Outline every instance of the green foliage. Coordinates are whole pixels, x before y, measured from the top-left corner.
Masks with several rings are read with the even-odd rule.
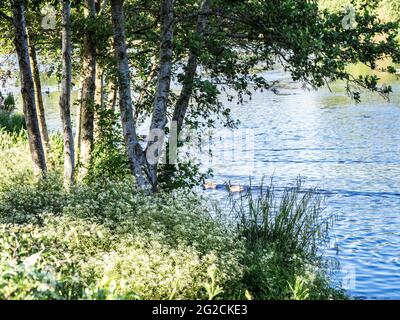
[[[159,183],[159,188],[165,191],[171,191],[177,189],[191,189],[203,185],[206,179],[212,175],[211,169],[206,172],[201,171],[200,165],[192,162],[191,160],[185,162],[181,161],[175,165],[165,164],[159,165],[158,179]]]
[[[269,187],[262,186],[259,194],[255,195],[249,190],[242,193],[236,198],[231,194],[230,206],[238,233],[243,236],[247,250],[243,262],[246,267],[242,282],[243,290],[247,289],[255,299],[284,299],[303,298],[320,299],[343,298],[343,294],[330,288],[326,276],[323,271],[325,263],[318,253],[327,237],[328,228],[331,218],[323,216],[321,208],[321,199],[318,194],[311,190],[303,190],[299,179],[295,186],[286,188],[282,191],[275,190],[272,183]],[[293,279],[297,279],[301,277],[301,283],[297,283],[292,287]]]
[[[307,300],[309,297],[309,290],[306,285],[306,281],[302,278],[298,276],[296,278],[293,287],[289,282],[289,287],[292,292],[292,296],[293,300]]]
[[[12,131],[11,132],[7,131],[4,127],[0,127],[0,150],[5,152],[11,149],[21,148],[22,147],[26,145],[27,141],[27,135],[26,131],[22,130]]]
[[[203,213],[194,198],[179,198],[161,197],[153,200],[147,196],[133,193],[131,181],[88,186],[76,186],[68,195],[63,193],[61,183],[49,178],[28,187],[16,187],[2,194],[0,210],[1,223],[0,238],[5,263],[13,257],[16,267],[22,270],[21,263],[34,254],[40,253],[42,259],[38,259],[34,271],[23,273],[17,277],[7,277],[4,281],[2,292],[9,298],[54,298],[58,295],[67,298],[121,297],[126,298],[138,297],[142,299],[207,298],[202,285],[208,281],[208,270],[212,265],[218,273],[218,285],[222,286],[230,280],[240,277],[241,269],[237,257],[241,255],[241,251],[224,227]],[[48,280],[40,275],[50,268],[55,279],[51,296],[46,292],[36,293]],[[17,193],[19,197],[17,204],[12,199]],[[218,286],[214,278],[212,286]],[[7,269],[10,274],[17,271]],[[25,203],[30,199],[30,204]]]
[[[0,110],[6,111],[7,112],[11,112],[15,110],[16,106],[14,97],[12,93],[8,93],[5,99],[0,91]]]
[[[280,239],[295,231],[311,234],[311,229],[289,227],[294,218],[290,215],[285,226],[273,227],[264,237],[259,229],[243,218],[235,228],[229,220],[222,219],[207,203],[207,199],[177,190],[171,193],[160,193],[151,196],[142,193],[135,188],[130,177],[121,179],[101,179],[73,186],[68,193],[64,191],[60,172],[50,172],[45,180],[32,177],[29,157],[19,159],[18,165],[11,157],[0,158],[9,172],[1,167],[0,182],[0,298],[5,299],[230,299],[263,299],[322,298],[343,297],[330,287],[319,259],[308,254],[296,245],[283,246]],[[2,132],[3,137],[15,141],[15,146],[4,146],[1,154],[14,150],[27,151],[27,137],[17,138],[12,134]],[[300,284],[294,284],[297,276],[305,280]]]
[[[27,257],[21,261],[17,261],[13,256],[6,255],[2,251],[2,258],[0,264],[0,299],[4,300],[15,299],[58,299],[62,297],[57,294],[57,287],[59,284],[59,279],[55,278],[51,270],[44,267],[43,269],[38,261],[41,259],[41,253],[39,252]],[[1,239],[1,245],[7,246],[11,244],[4,239]],[[1,225],[2,229],[7,226]],[[4,235],[4,230],[0,231]]]
[[[61,173],[63,167],[64,161],[64,155],[63,150],[64,146],[63,137],[61,133],[59,132],[51,132],[49,136],[50,140],[50,144],[51,150],[50,154],[48,154],[48,163],[49,165],[51,170],[57,172]]]
[[[207,271],[210,279],[209,282],[205,283],[204,287],[207,293],[208,299],[208,300],[212,300],[218,296],[219,295],[223,293],[223,289],[216,283],[218,283],[216,274],[216,270],[214,265],[211,265],[208,269]]]
[[[88,175],[85,179],[88,181],[94,181],[100,177],[103,177],[115,179],[121,178],[129,174],[129,165],[125,150],[125,145],[123,139],[122,130],[119,119],[119,115],[113,112],[114,111],[96,106],[96,122],[97,128],[96,137],[96,141],[92,155],[92,160]]]
[[[23,184],[31,180],[32,173],[30,152],[28,143],[26,130],[11,133],[0,127],[0,192],[8,188],[13,185]]]
[[[239,230],[245,237],[249,246],[254,249],[265,247],[266,244],[274,244],[277,250],[285,254],[291,255],[297,252],[303,252],[308,256],[314,256],[319,246],[326,240],[329,225],[331,218],[322,219],[322,213],[321,204],[323,199],[313,190],[303,190],[300,179],[298,179],[295,186],[286,188],[280,192],[275,189],[272,182],[269,186],[265,186],[263,182],[261,184],[260,193],[254,194],[250,188],[241,194],[236,199],[232,194],[230,198],[233,213],[239,222],[238,226]]]
[[[322,9],[328,9],[332,11],[339,11],[343,9],[346,6],[351,4],[351,0],[318,0],[318,4],[321,10]]]
[[[119,114],[109,109],[96,107],[96,115],[97,133],[95,146],[92,155],[92,161],[89,171],[89,175],[85,178],[86,182],[94,182],[100,178],[114,179],[116,180],[121,179],[130,174],[129,164],[126,154]],[[159,188],[164,191],[171,191],[177,189],[190,189],[203,184],[206,178],[210,176],[211,172],[201,172],[200,165],[189,161],[180,161],[176,165],[162,164],[158,165],[158,174]]]
[[[2,161],[14,171],[5,173],[0,177],[6,181],[13,177],[8,183],[1,183],[0,198],[0,263],[3,278],[0,282],[0,297],[10,299],[66,299],[137,299],[208,298],[203,285],[209,281],[209,267],[215,268],[215,278],[212,285],[217,288],[241,276],[241,268],[238,259],[243,249],[235,243],[235,235],[221,223],[213,219],[203,210],[202,201],[196,197],[180,194],[174,196],[159,194],[156,198],[142,194],[133,187],[131,178],[112,182],[102,178],[95,183],[74,186],[69,193],[64,192],[60,175],[49,173],[45,180],[35,180],[26,168],[30,166],[29,159],[21,161],[18,166],[9,158]],[[27,140],[12,149],[26,148]],[[25,261],[33,261],[27,268]]]
[[[24,129],[26,128],[25,120],[23,114],[4,111],[0,110],[0,129],[3,129],[9,132],[19,132]]]

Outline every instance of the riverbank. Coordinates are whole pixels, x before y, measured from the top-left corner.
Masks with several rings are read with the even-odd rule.
[[[257,199],[243,195],[241,206],[233,205],[233,212],[240,213],[252,203],[265,203],[255,215],[243,216],[234,223],[218,210],[207,205],[207,200],[188,192],[180,191],[149,196],[136,191],[130,178],[118,179],[109,178],[75,185],[68,194],[63,190],[61,175],[62,154],[58,135],[52,135],[52,168],[45,180],[38,180],[33,176],[25,133],[9,133],[1,130],[0,172],[0,298],[5,299],[266,299],[329,299],[344,298],[343,293],[330,287],[323,260],[314,248],[322,239],[317,235],[315,210],[316,199],[312,193],[304,199],[296,189],[287,189],[287,196],[297,199],[291,206],[281,206],[277,218],[287,219],[285,224],[278,224],[278,220],[270,219],[268,223],[255,223],[258,214],[273,216],[264,209],[270,198],[265,196]],[[298,212],[302,207],[300,220],[286,212]]]
[[[399,295],[400,280],[397,244],[400,240],[399,226],[400,188],[398,176],[400,172],[399,136],[397,126],[400,116],[400,82],[385,78],[394,90],[389,103],[376,96],[367,93],[360,104],[353,103],[345,96],[341,84],[331,84],[332,93],[327,88],[316,91],[305,91],[300,88],[281,89],[282,96],[271,92],[255,93],[245,107],[240,107],[232,102],[224,101],[232,110],[234,118],[241,120],[240,128],[251,128],[254,133],[254,150],[250,149],[253,162],[243,161],[239,158],[227,159],[217,148],[212,163],[219,159],[226,160],[221,167],[204,162],[204,169],[212,167],[214,174],[212,181],[222,188],[205,192],[213,201],[222,202],[226,195],[225,183],[229,181],[234,185],[247,186],[249,174],[243,171],[244,166],[252,165],[253,188],[257,189],[259,177],[273,175],[281,188],[292,182],[294,177],[301,175],[305,180],[306,187],[318,187],[318,191],[326,196],[326,212],[336,213],[338,218],[330,233],[331,242],[325,253],[326,259],[337,259],[341,268],[332,277],[335,285],[353,273],[355,279],[347,289],[351,296],[373,299],[397,299]],[[46,103],[48,120],[57,119],[49,122],[49,128],[55,131],[59,130],[58,95],[54,94],[53,104]],[[286,75],[274,71],[265,75],[267,79],[282,78]],[[223,141],[231,139],[231,135],[227,135]],[[358,68],[354,73],[363,73]],[[249,154],[245,153],[245,159],[249,159]]]

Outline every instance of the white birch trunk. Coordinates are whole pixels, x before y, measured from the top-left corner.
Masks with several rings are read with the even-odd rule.
[[[32,71],[35,88],[36,105],[42,140],[45,147],[46,155],[46,159],[50,152],[50,141],[47,126],[44,106],[42,94],[42,90],[39,69],[38,64],[35,44],[30,36],[28,36],[28,41],[30,60]]]
[[[143,175],[142,169],[143,163],[143,151],[137,138],[136,130],[133,118],[133,107],[131,94],[130,73],[127,54],[123,7],[123,0],[111,0],[112,21],[114,37],[114,45],[115,53],[118,65],[118,78],[119,102],[123,131],[127,154],[132,172],[135,177],[137,185],[141,188],[146,188],[146,181]]]
[[[11,4],[13,13],[13,22],[15,35],[14,38],[14,42],[18,58],[21,77],[21,92],[23,100],[23,109],[25,117],[31,154],[35,173],[40,173],[45,175],[47,169],[44,149],[43,147],[37,114],[35,99],[35,94],[34,85],[30,63],[27,37],[26,26],[24,0],[13,0]]]
[[[173,0],[160,0],[160,18],[161,18],[159,67],[157,87],[155,96],[153,113],[152,116],[148,143],[146,149],[146,157],[148,164],[148,175],[154,193],[157,189],[157,169],[158,161],[161,155],[161,149],[163,144],[164,130],[167,123],[167,114],[168,101],[170,90],[173,47],[174,15]]]
[[[71,92],[72,70],[72,62],[71,58],[72,52],[72,46],[71,33],[72,35],[70,13],[71,7],[70,0],[62,0],[62,72],[61,87],[60,100],[59,102],[63,133],[64,157],[64,186],[68,191],[70,186],[74,181],[75,159],[74,143],[71,125]]]

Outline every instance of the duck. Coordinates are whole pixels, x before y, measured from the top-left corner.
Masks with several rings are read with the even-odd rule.
[[[207,181],[209,182],[204,183],[204,186],[203,184],[204,189],[216,189],[217,185],[215,182]]]
[[[228,186],[229,191],[233,193],[240,192],[241,192],[245,189],[242,186],[238,185],[234,185],[232,186]]]

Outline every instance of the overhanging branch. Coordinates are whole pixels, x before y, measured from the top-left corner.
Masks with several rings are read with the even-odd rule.
[[[12,23],[13,21],[12,17],[8,16],[8,15],[1,11],[0,12],[0,17],[3,18]]]

